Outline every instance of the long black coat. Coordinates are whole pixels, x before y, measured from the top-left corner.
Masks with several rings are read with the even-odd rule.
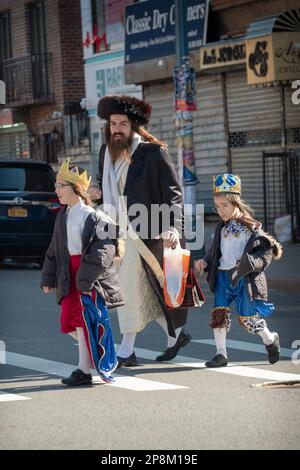
[[[124,192],[124,194],[127,198],[127,207],[128,213],[134,204],[142,204],[147,208],[148,216],[148,231],[146,231],[146,236],[141,237],[147,246],[162,266],[163,262],[163,240],[154,237],[167,230],[177,230],[181,233],[183,225],[183,200],[182,191],[176,175],[175,169],[168,152],[158,145],[149,143],[141,143],[132,155],[131,164],[128,171]],[[162,290],[153,272],[146,262],[142,259],[143,264],[148,275],[149,279],[157,294],[160,301],[167,320],[170,335],[174,336],[174,330],[186,323],[187,315],[187,309],[168,309],[164,302]],[[157,223],[157,229],[151,233],[151,225],[153,221],[153,214],[150,212],[154,205],[163,205],[173,206],[174,210],[169,220],[160,219]],[[102,183],[105,149],[105,145],[100,148],[99,165],[99,181],[100,189],[102,189]],[[129,216],[131,223],[134,219],[134,216]]]
[[[108,308],[118,307],[124,305],[123,301],[116,267],[115,268],[114,259],[116,252],[116,241],[108,237],[102,236],[98,239],[97,232],[109,229],[106,223],[104,223],[96,212],[92,212],[87,218],[83,229],[82,240],[82,255],[80,265],[77,273],[76,280],[77,289],[82,292],[89,291],[95,288],[104,299]],[[67,243],[66,214],[66,208],[62,208],[57,215],[52,240],[46,253],[42,274],[41,287],[46,286],[56,288],[57,302],[60,303],[63,297],[69,293],[70,283],[70,271],[69,267],[70,259]]]

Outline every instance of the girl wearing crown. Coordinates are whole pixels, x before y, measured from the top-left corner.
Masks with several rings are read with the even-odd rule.
[[[52,240],[46,254],[43,268],[41,286],[47,295],[55,288],[58,302],[61,306],[61,331],[78,339],[79,347],[79,361],[78,368],[67,378],[63,379],[62,383],[69,386],[88,385],[92,384],[91,366],[95,367],[102,380],[109,383],[112,379],[111,375],[117,365],[117,361],[107,308],[123,305],[114,259],[116,254],[117,246],[116,240],[117,236],[116,231],[117,227],[111,219],[101,211],[95,211],[91,206],[91,202],[87,194],[87,190],[90,183],[87,172],[73,165],[68,158],[61,166],[58,173],[55,186],[57,194],[61,204],[65,205],[59,212],[56,219]]]
[[[207,367],[222,367],[228,364],[226,348],[226,334],[230,329],[231,322],[230,307],[234,300],[237,309],[239,322],[250,334],[258,334],[262,339],[267,351],[269,361],[272,365],[279,360],[280,354],[279,338],[278,333],[269,331],[265,318],[271,314],[274,309],[273,304],[267,302],[268,289],[264,271],[273,259],[279,259],[282,254],[282,248],[279,243],[261,229],[262,224],[253,218],[252,210],[241,198],[241,182],[238,176],[230,174],[222,174],[214,178],[214,198],[215,208],[221,219],[216,228],[213,242],[211,247],[204,258],[195,262],[195,267],[202,273],[205,269],[208,273],[207,279],[211,289],[215,296],[215,301],[210,325],[214,332],[217,354],[214,358],[206,363]]]

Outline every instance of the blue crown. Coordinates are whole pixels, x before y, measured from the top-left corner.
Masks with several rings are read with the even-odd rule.
[[[239,177],[239,176],[231,174],[221,174],[214,177],[213,178],[213,187],[214,193],[229,193],[241,195],[241,181]]]

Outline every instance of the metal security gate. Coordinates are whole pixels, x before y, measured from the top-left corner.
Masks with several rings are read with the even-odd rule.
[[[262,191],[263,184],[262,171],[262,151],[279,152],[282,148],[282,125],[280,111],[280,91],[278,87],[255,88],[248,85],[246,71],[226,72],[226,102],[228,117],[229,171],[240,176],[242,181],[242,197],[253,208],[255,216],[258,220],[262,219],[264,214]]]
[[[300,200],[300,186],[299,182],[300,170],[300,155],[293,151],[286,152],[263,152],[263,178],[264,200],[264,228],[269,232],[274,233],[274,222],[277,217],[290,216],[291,232],[293,242],[300,242],[300,210],[299,206]]]
[[[200,182],[197,186],[197,202],[205,205],[205,213],[211,212],[213,204],[212,191],[212,176],[227,170],[227,148],[223,102],[224,103],[222,74],[199,76],[196,81],[197,91],[197,109],[193,114],[194,149],[195,154],[196,172]],[[176,167],[178,168],[178,152],[176,142],[174,96],[174,87],[173,80],[157,84],[144,85],[144,99],[152,105],[151,119],[147,129],[159,139],[167,142],[170,154]]]

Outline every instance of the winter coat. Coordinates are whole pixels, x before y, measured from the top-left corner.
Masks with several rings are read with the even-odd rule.
[[[91,291],[94,287],[104,299],[108,308],[124,305],[121,293],[117,271],[114,261],[116,250],[116,236],[114,233],[114,227],[103,221],[97,212],[92,212],[86,219],[82,235],[82,255],[80,265],[77,273],[76,280],[77,289],[82,292]],[[57,302],[61,303],[62,298],[68,294],[70,286],[70,271],[69,267],[70,259],[67,243],[66,212],[67,208],[63,208],[57,215],[52,240],[46,253],[42,274],[41,287],[46,286],[56,288]],[[104,233],[107,232],[108,236],[96,236]]]
[[[142,204],[147,208],[148,218],[148,230],[142,238],[144,242],[152,253],[156,258],[162,267],[163,263],[163,240],[154,238],[165,231],[178,229],[181,235],[183,224],[183,199],[182,192],[173,163],[167,151],[159,145],[146,142],[141,142],[133,153],[131,159],[131,163],[129,167],[124,191],[124,195],[127,199],[127,207],[128,213],[134,204]],[[150,281],[158,297],[165,315],[168,326],[169,333],[173,335],[176,328],[183,326],[186,322],[187,316],[187,309],[168,309],[165,304],[162,290],[153,272],[148,264],[142,259],[143,265],[148,275]],[[161,217],[157,225],[155,233],[151,233],[151,222],[153,222],[153,213],[151,209],[156,205],[162,205],[163,204],[178,209],[171,214],[170,221]],[[100,148],[99,161],[99,173],[98,178],[100,189],[102,189],[102,184],[105,150],[105,144]],[[129,219],[131,222],[135,219],[129,215]]]
[[[250,300],[260,300],[267,301],[268,295],[268,290],[266,277],[264,272],[273,259],[279,259],[282,254],[282,247],[276,240],[259,228],[254,230],[245,247],[239,266],[230,271],[236,274],[232,280],[233,288],[243,276]],[[220,221],[217,225],[215,230],[214,239],[210,248],[204,257],[204,259],[208,265],[206,269],[208,273],[207,280],[213,293],[215,289],[216,279],[221,256],[221,232],[224,225],[224,221]]]

